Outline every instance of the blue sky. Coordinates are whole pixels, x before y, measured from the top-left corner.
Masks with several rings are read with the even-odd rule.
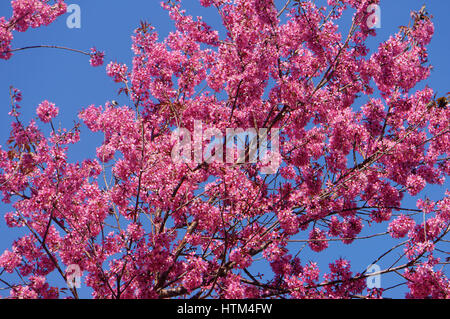
[[[51,49],[36,49],[18,52],[8,61],[0,60],[0,145],[4,145],[9,135],[11,118],[7,115],[10,107],[9,86],[11,85],[21,90],[24,98],[21,111],[25,122],[36,116],[35,111],[36,106],[45,99],[55,103],[61,110],[56,122],[63,127],[71,128],[81,109],[91,104],[102,105],[109,100],[116,99],[122,104],[129,104],[124,96],[117,97],[117,85],[106,76],[105,67],[94,68],[90,66],[88,57],[80,54]],[[87,51],[93,46],[106,51],[105,65],[110,61],[132,64],[131,35],[141,20],[146,20],[156,27],[162,40],[173,28],[173,24],[168,19],[167,12],[160,7],[159,1],[150,0],[117,1],[95,0],[66,0],[68,4],[78,4],[81,8],[81,29],[69,29],[66,24],[68,13],[49,26],[30,30],[25,33],[15,33],[13,48],[34,45],[59,45]],[[377,30],[378,35],[369,42],[372,49],[398,30],[399,25],[408,25],[411,9],[417,10],[425,3],[429,12],[433,15],[436,29],[435,35],[429,49],[429,61],[434,67],[430,78],[419,85],[417,89],[429,85],[441,96],[450,91],[449,84],[450,59],[448,57],[450,50],[449,32],[450,24],[448,17],[450,10],[450,0],[381,0],[381,28]],[[331,243],[331,248],[320,254],[304,249],[301,254],[302,261],[317,261],[322,267],[332,260],[341,257],[348,257],[352,262],[354,271],[361,271],[386,249],[385,241],[379,239],[361,240],[349,246]],[[80,143],[71,148],[70,155],[73,161],[95,156],[95,148],[102,142],[102,136],[89,134],[83,126]],[[197,1],[187,0],[185,6],[189,13],[195,16],[203,16],[205,21],[221,30],[220,21],[214,9],[201,7]],[[17,229],[9,230],[1,217],[11,209],[8,205],[0,204],[0,253],[18,237]],[[428,187],[420,196],[437,199],[443,196],[450,183],[446,182],[443,187]],[[10,17],[11,10],[9,1],[2,0],[0,4],[0,16]],[[389,292],[389,296],[398,298],[403,297],[405,290],[403,286]],[[386,275],[382,280],[382,286],[387,287],[392,280],[391,275]],[[407,198],[404,205],[414,209],[416,199]],[[351,16],[346,14],[347,21],[342,24],[343,30],[347,30]],[[278,8],[282,7],[284,1],[276,1]],[[382,226],[374,232],[383,232],[386,228]],[[292,248],[295,254],[299,244],[294,244]],[[379,266],[390,266],[387,261]],[[267,268],[260,268],[263,273]]]

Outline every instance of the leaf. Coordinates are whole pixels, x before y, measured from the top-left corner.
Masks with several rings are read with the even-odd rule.
[[[126,88],[120,88],[118,92],[118,96],[119,95],[122,93],[125,93],[128,97],[128,89]]]
[[[11,150],[7,152],[8,156],[9,159],[12,160],[16,157],[17,154],[16,153],[14,150]]]
[[[138,32],[147,33],[148,33],[149,29],[151,26],[151,24],[150,24],[145,21],[141,20],[140,25],[140,26],[137,30]]]
[[[446,97],[442,97],[438,99],[437,100],[438,108],[445,108],[447,106],[448,102]]]

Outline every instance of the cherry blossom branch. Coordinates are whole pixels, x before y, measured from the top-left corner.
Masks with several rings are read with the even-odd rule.
[[[335,241],[352,240],[371,239],[371,238],[383,236],[389,234],[389,232],[384,232],[382,233],[381,233],[365,236],[350,238],[336,238],[318,239],[298,240],[292,239],[288,240],[288,242],[297,243],[308,243],[312,242],[329,241]]]
[[[74,49],[66,47],[54,45],[35,45],[33,46],[29,46],[13,49],[2,52],[3,53],[10,53],[27,50],[31,49],[42,48],[58,49],[63,50],[79,53],[84,55],[91,56],[91,54],[87,52],[82,51],[77,49]]]
[[[282,9],[278,12],[277,17],[278,18],[282,15],[285,10],[287,9],[291,2],[291,0],[287,0],[285,4]]]

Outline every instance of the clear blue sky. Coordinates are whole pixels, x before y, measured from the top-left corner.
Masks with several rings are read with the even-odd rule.
[[[0,145],[4,145],[8,138],[11,119],[7,114],[10,108],[9,88],[10,84],[23,92],[22,110],[23,118],[27,123],[35,114],[35,107],[45,99],[55,103],[60,109],[60,114],[57,120],[64,127],[71,127],[81,109],[91,104],[102,105],[108,100],[116,99],[122,104],[129,104],[125,97],[117,97],[117,86],[106,75],[104,67],[94,68],[90,66],[88,56],[52,49],[36,49],[16,53],[9,61],[0,60]],[[106,51],[106,65],[110,60],[131,64],[131,35],[141,20],[146,20],[156,27],[162,39],[173,27],[166,12],[159,5],[160,1],[148,0],[119,1],[93,0],[67,0],[66,3],[80,5],[82,22],[81,29],[69,29],[66,25],[67,14],[48,27],[44,27],[24,33],[16,33],[12,48],[17,48],[30,45],[59,45],[87,51],[93,46]],[[450,23],[448,16],[450,9],[450,0],[381,0],[382,25],[376,37],[370,40],[370,44],[373,49],[397,30],[400,25],[408,25],[411,9],[417,10],[425,3],[429,12],[433,15],[436,29],[435,35],[429,49],[429,59],[434,68],[430,78],[419,85],[418,90],[428,84],[441,96],[449,91],[450,51]],[[377,239],[363,241],[347,246],[330,243],[331,248],[322,253],[318,254],[306,249],[300,255],[303,262],[310,260],[317,261],[325,269],[327,263],[342,256],[351,259],[353,271],[361,271],[377,257],[386,250],[386,241]],[[70,156],[73,161],[95,156],[95,149],[102,140],[102,135],[90,135],[83,127],[80,143],[71,149]],[[6,227],[2,216],[11,209],[8,205],[0,204],[0,255],[5,248],[9,248],[13,240],[18,236],[17,229],[10,230]],[[187,0],[185,6],[193,16],[203,15],[205,21],[220,29],[220,21],[213,8],[202,8],[197,1]],[[441,198],[450,184],[448,181],[443,187],[429,187],[419,196],[434,199]],[[9,18],[11,14],[10,1],[2,0],[0,4],[0,15]],[[405,287],[400,287],[389,292],[388,296],[399,298],[404,297]],[[382,280],[382,287],[388,287],[392,278],[387,274]],[[415,199],[407,199],[404,204],[414,209]],[[344,29],[348,28],[349,15],[347,21],[341,25]],[[382,268],[390,265],[388,261],[379,264]],[[383,226],[375,231],[383,232],[387,229]],[[277,4],[280,9],[284,2],[277,0]],[[89,293],[85,290],[82,296],[87,297]],[[263,273],[267,268],[260,268]]]

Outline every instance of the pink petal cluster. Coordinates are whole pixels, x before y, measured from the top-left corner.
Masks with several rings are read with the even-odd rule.
[[[114,82],[125,82],[127,77],[128,67],[124,64],[119,64],[114,62],[110,62],[106,67],[107,75],[113,78]]]
[[[350,268],[350,263],[346,260],[341,258],[332,263],[329,264],[330,272],[324,275],[327,282],[331,283],[335,282],[335,284],[327,285],[326,288],[326,293],[328,298],[350,298],[354,294],[360,294],[366,287],[366,282],[364,278],[356,279],[351,280],[354,276]],[[359,278],[358,274],[356,274],[355,278]]]
[[[50,1],[38,0],[12,0],[11,3],[13,13],[9,20],[4,17],[0,17],[0,59],[9,59],[11,56],[11,42],[13,39],[12,31],[24,32],[31,28],[37,28],[44,25],[48,25],[55,21],[57,17],[65,13],[68,6],[64,2],[64,0],[54,0]]]
[[[40,120],[45,123],[48,123],[59,114],[59,110],[55,105],[55,104],[46,100],[39,104],[39,105],[36,110],[36,112]]]
[[[327,248],[328,248],[328,241],[326,240],[326,236],[325,232],[317,228],[315,228],[310,232],[309,239],[309,246],[313,251],[318,252],[319,252]]]
[[[189,263],[187,266],[191,268],[183,279],[183,286],[189,291],[195,290],[197,287],[202,285],[203,278],[207,270],[208,263],[199,258],[193,257],[188,259]]]
[[[443,299],[448,298],[448,291],[450,288],[450,281],[446,278],[441,270],[435,270],[433,266],[433,262],[426,262],[413,269],[407,269],[403,275],[408,279],[408,287],[410,290],[406,297],[413,299],[424,299],[428,298],[439,299]]]
[[[90,51],[90,62],[91,66],[96,67],[103,65],[104,61],[105,54],[103,51],[99,51],[95,48],[91,48]]]
[[[9,59],[13,53],[9,52],[11,49],[11,41],[13,40],[13,36],[8,22],[4,17],[0,17],[0,58],[3,59]]]
[[[230,261],[232,261],[236,263],[237,267],[243,269],[249,267],[252,263],[252,259],[250,255],[249,255],[240,248],[237,248],[230,252]]]
[[[390,234],[393,238],[402,238],[406,236],[410,230],[414,229],[415,224],[416,224],[414,220],[412,218],[402,214],[394,220],[389,224],[388,230]]]
[[[7,272],[11,273],[13,272],[15,268],[19,266],[22,260],[21,256],[18,254],[14,252],[8,251],[10,250],[5,250],[3,254],[0,257],[0,267],[4,268]]]
[[[34,120],[25,123],[18,112],[21,95],[17,89],[10,90],[13,120],[9,139],[0,148],[0,196],[13,207],[4,217],[7,225],[22,233],[0,257],[0,280],[2,271],[19,279],[7,288],[11,298],[53,298],[78,295],[73,290],[59,291],[52,284],[55,274],[61,280],[68,265],[78,265],[94,298],[362,298],[380,298],[391,293],[380,288],[366,290],[366,276],[352,269],[349,256],[334,261],[323,251],[327,248],[378,236],[387,244],[379,263],[396,253],[405,255],[393,269],[406,271],[395,284],[406,283],[411,298],[449,298],[450,290],[446,274],[441,270],[450,218],[450,194],[437,186],[434,200],[419,199],[416,207],[408,207],[407,192],[414,197],[431,185],[442,185],[450,172],[448,160],[450,109],[436,102],[435,92],[429,87],[416,89],[417,84],[430,75],[427,46],[435,29],[428,14],[413,13],[411,24],[384,41],[369,55],[369,38],[377,33],[367,27],[368,6],[380,1],[364,0],[328,0],[326,8],[313,1],[290,2],[282,16],[272,0],[200,0],[200,4],[216,11],[224,32],[216,30],[200,17],[189,15],[179,0],[162,3],[175,27],[162,40],[156,29],[143,21],[132,34],[133,57],[129,64],[109,63],[105,71],[130,99],[129,105],[106,104],[86,106],[78,115],[88,131],[101,135],[101,141],[91,150],[94,158],[72,161],[73,144],[81,147],[79,124],[45,133]],[[192,133],[199,121],[204,128],[227,129],[280,128],[280,152],[267,152],[280,160],[279,172],[263,175],[261,161],[240,163],[208,162],[203,157],[197,162],[180,163],[172,159],[174,128],[182,128]],[[50,23],[65,8],[62,1],[15,0],[12,19],[0,18],[0,57],[9,58],[13,32]],[[60,112],[54,104],[44,100],[37,108],[38,118],[46,124]],[[298,243],[306,241],[312,251],[323,252],[319,262],[304,262],[305,253]],[[352,11],[354,26],[348,34],[341,34],[340,22]],[[92,66],[104,65],[104,53],[92,48],[89,54]],[[379,257],[378,251],[367,250],[368,264]],[[396,239],[407,236],[406,244],[395,248]],[[195,145],[207,147],[207,141],[200,137]],[[328,256],[329,270],[324,271],[322,263]],[[268,272],[258,273],[256,263]]]
[[[413,196],[417,195],[418,193],[424,189],[426,185],[426,181],[421,176],[415,175],[409,175],[407,179],[406,185],[409,189],[409,193]]]

